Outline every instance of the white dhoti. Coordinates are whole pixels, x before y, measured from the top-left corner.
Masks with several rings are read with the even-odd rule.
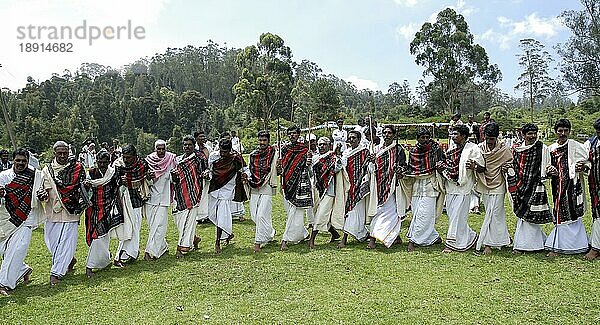
[[[576,254],[586,252],[588,249],[588,239],[583,222],[582,217],[574,221],[555,225],[545,242],[545,248],[551,251],[564,254]]]
[[[327,195],[323,195],[317,207],[316,211],[314,215],[313,226],[313,230],[322,231],[328,231],[331,225],[330,221],[333,209],[334,201],[334,197]]]
[[[231,201],[230,206],[231,213],[232,217],[239,216],[244,216],[245,212],[245,209],[243,203],[239,202]]]
[[[520,251],[537,251],[544,250],[545,244],[546,236],[543,231],[541,225],[537,224],[530,223],[520,218],[517,218],[516,231],[515,229],[514,238],[513,249]]]
[[[377,207],[377,211],[370,224],[370,235],[383,243],[388,248],[392,245],[398,236],[401,228],[401,218],[399,217],[397,212],[396,197],[391,193],[387,201],[382,205]]]
[[[204,179],[203,183],[203,187],[200,201],[198,207],[198,211],[196,215],[196,220],[198,221],[202,221],[207,219],[208,217],[209,199],[209,190],[210,182]]]
[[[231,210],[230,209],[232,200],[222,199],[217,199],[211,195],[209,199],[209,220],[217,227],[222,229],[221,240],[226,240],[233,233],[232,218]]]
[[[46,221],[44,228],[44,234],[45,242],[52,256],[52,266],[50,271],[51,275],[61,278],[66,274],[69,265],[74,257],[77,243],[78,231],[78,222],[54,222]]]
[[[593,222],[591,235],[590,236],[590,242],[591,248],[595,250],[600,251],[600,218],[596,218]]]
[[[5,240],[0,243],[0,255],[2,255],[2,263],[0,269],[0,285],[14,291],[18,281],[22,279],[31,269],[24,261],[30,244],[32,233],[32,228],[27,226],[22,226]]]
[[[312,227],[314,220],[314,211],[313,207],[310,207],[306,209],[306,219],[307,225],[309,225]]]
[[[148,224],[148,238],[145,250],[152,258],[159,258],[166,252],[168,248],[166,240],[166,235],[168,219],[168,206],[146,204],[146,216]]]
[[[131,259],[137,259],[139,254],[139,250],[140,232],[142,216],[142,207],[137,208],[133,208],[133,214],[131,217],[132,228],[131,239],[120,241],[118,246],[117,253],[115,259],[123,262],[127,261]]]
[[[110,240],[110,236],[107,234],[99,238],[93,239],[90,245],[87,257],[86,263],[86,267],[92,269],[102,269],[110,265],[111,261],[111,256],[109,248]]]
[[[447,194],[445,203],[449,221],[449,224],[446,241],[446,246],[451,249],[457,251],[466,251],[475,245],[477,238],[477,234],[468,226],[468,216],[470,208],[471,195],[451,194]]]
[[[437,197],[431,197],[421,196],[419,197],[413,196],[411,202],[412,211],[413,215],[407,236],[412,243],[421,246],[428,246],[434,244],[440,237],[439,233],[435,230],[436,216],[436,207]]]
[[[254,243],[259,245],[266,244],[274,239],[275,231],[272,225],[272,195],[268,194],[263,194],[254,191],[251,193],[249,206],[251,218],[255,223],[256,227],[255,234],[255,239]]]
[[[285,199],[283,199],[284,207],[287,213],[287,217],[285,230],[283,234],[282,241],[294,243],[299,242],[305,239],[309,236],[308,232],[304,226],[304,210],[307,208],[299,208],[295,206]]]
[[[366,198],[364,198],[355,205],[354,209],[348,212],[346,216],[343,229],[345,233],[351,235],[359,241],[363,241],[367,239],[368,233],[367,229],[365,225],[366,219]]]
[[[485,209],[485,215],[477,242],[476,249],[480,250],[483,245],[493,247],[500,247],[510,245],[510,235],[509,235],[506,223],[506,213],[504,203],[504,194],[483,194],[482,196]]]
[[[474,191],[472,191],[472,193],[470,196],[470,210],[474,210],[476,207],[478,210],[480,203],[480,195],[478,192]]]
[[[178,211],[173,213],[173,218],[177,227],[178,231],[178,250],[184,247],[183,251],[186,251],[190,249],[194,246],[195,233],[196,227],[196,222],[200,209],[199,205],[189,210]]]

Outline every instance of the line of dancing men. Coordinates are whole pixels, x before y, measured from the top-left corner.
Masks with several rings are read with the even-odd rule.
[[[166,234],[169,207],[173,204],[173,217],[179,233],[175,257],[180,258],[198,246],[200,239],[195,232],[197,220],[207,218],[216,226],[215,253],[221,253],[221,242],[228,243],[233,237],[232,215],[237,205],[249,199],[250,214],[255,225],[254,252],[274,240],[275,232],[272,223],[272,200],[280,183],[287,217],[281,243],[282,251],[290,244],[306,241],[314,249],[317,232],[330,232],[332,242],[341,237],[338,247],[343,248],[351,237],[373,249],[378,241],[388,248],[401,241],[399,233],[407,211],[413,210],[408,234],[408,251],[443,242],[434,225],[445,207],[448,217],[448,229],[443,252],[465,251],[474,247],[485,254],[512,243],[506,224],[504,201],[507,192],[518,220],[512,244],[514,252],[549,250],[548,255],[587,253],[586,259],[596,259],[600,253],[600,119],[595,122],[596,135],[582,144],[569,138],[572,125],[564,118],[554,124],[557,141],[548,147],[539,140],[537,126],[529,123],[522,126],[523,143],[512,148],[498,140],[499,126],[491,120],[482,129],[482,142],[478,144],[468,141],[471,132],[466,125],[454,125],[451,134],[452,148],[444,152],[426,128],[416,132],[416,145],[407,150],[398,143],[395,126],[383,126],[381,143],[375,144],[375,128],[348,131],[345,151],[338,145],[332,147],[329,137],[320,137],[315,147],[300,142],[300,128],[293,126],[287,129],[288,142],[274,147],[269,131],[257,133],[258,148],[250,154],[248,163],[233,149],[230,136],[221,138],[215,151],[205,147],[203,132],[182,138],[183,154],[178,156],[167,151],[165,140],[156,141],[153,153],[144,158],[139,157],[133,145],[123,146],[121,157],[111,162],[111,155],[103,149],[97,155],[97,166],[87,170],[69,154],[69,146],[64,140],[54,143],[54,159],[41,170],[30,167],[27,149],[14,150],[12,167],[0,173],[0,252],[3,256],[0,271],[0,294],[9,295],[19,282],[30,283],[32,270],[24,261],[34,228],[44,222],[44,240],[52,256],[49,284],[57,285],[66,274],[73,272],[80,215],[84,215],[86,240],[89,247],[85,273],[92,278],[94,271],[113,265],[121,268],[139,257],[141,217],[146,216],[149,231],[143,258],[147,260],[160,258],[167,250]],[[480,193],[485,209],[485,216],[479,234],[470,228],[468,220],[473,189]],[[586,206],[584,178],[589,180],[593,225],[589,241],[582,219]],[[113,258],[109,249],[111,238],[120,242]],[[553,203],[549,205],[545,182],[550,179]],[[547,237],[540,226],[551,222],[555,225]],[[311,233],[305,228],[305,217],[309,220]]]

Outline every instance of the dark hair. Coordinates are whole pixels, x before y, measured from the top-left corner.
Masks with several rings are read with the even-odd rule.
[[[224,138],[228,136],[229,137],[231,137],[231,133],[227,131],[226,131],[221,134],[221,138]]]
[[[391,130],[394,135],[396,134],[396,128],[392,125],[385,125],[384,127],[383,125],[382,131],[386,129],[386,128],[390,130]]]
[[[137,150],[134,145],[130,144],[129,144],[122,148],[122,153],[123,155],[127,154],[129,155],[136,156],[137,154]]]
[[[419,128],[416,133],[416,137],[417,139],[424,135],[426,135],[431,136],[431,132],[426,128]]]
[[[19,155],[27,157],[28,160],[30,156],[30,155],[28,150],[22,147],[20,147],[13,151],[12,156],[12,157],[14,160],[16,156]],[[0,153],[4,153],[4,152],[8,153],[8,151],[7,150],[3,150]]]
[[[297,125],[293,125],[289,127],[288,127],[286,131],[287,133],[295,131],[296,133],[300,134],[300,129]]]
[[[262,130],[257,133],[257,138],[264,137],[270,140],[270,133],[266,130]]]
[[[499,135],[499,128],[498,124],[494,122],[489,122],[491,123],[486,124],[483,131],[484,135],[486,135],[492,137],[498,137]]]
[[[99,160],[105,158],[109,160],[110,162],[110,155],[107,151],[103,150],[100,150],[96,156],[96,159]]]
[[[350,130],[349,132],[348,130],[348,135],[351,134],[355,134],[357,136],[358,140],[361,140],[361,132],[360,132],[356,130]]]
[[[219,148],[223,150],[231,150],[232,148],[232,142],[230,139],[222,138],[219,142]]]
[[[0,150],[0,155],[4,154],[8,154],[9,153],[8,150],[4,149]]]
[[[488,111],[486,111],[482,114],[485,115],[490,115],[491,117],[491,113]]]
[[[523,125],[521,129],[522,134],[524,135],[529,132],[532,131],[538,132],[539,130],[538,126],[532,123],[527,123]]]
[[[462,115],[460,114],[462,113],[457,113],[459,112],[455,113],[452,117],[453,118],[458,117],[456,118],[460,119]]]
[[[470,132],[469,128],[465,125],[461,124],[462,125],[457,125],[453,127],[453,131],[455,131],[462,135],[462,136],[467,137],[469,136]]]
[[[190,135],[187,135],[183,137],[182,142],[183,143],[185,143],[187,141],[192,141],[193,144],[196,144],[196,140],[195,137],[194,137]]]
[[[595,130],[600,130],[600,118],[598,119],[594,122],[593,126]]]
[[[556,132],[559,127],[564,127],[569,129],[570,131],[571,127],[571,124],[569,120],[567,119],[562,118],[557,120],[554,126],[554,131]]]
[[[193,135],[194,137],[195,138],[199,136],[200,134],[204,134],[206,133],[202,130],[199,130],[195,131]]]

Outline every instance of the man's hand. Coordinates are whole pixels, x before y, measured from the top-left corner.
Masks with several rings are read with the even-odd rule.
[[[444,171],[442,170],[446,169],[446,167],[445,163],[442,161],[438,161],[435,166],[436,170],[440,171]]]
[[[5,188],[2,186],[0,186],[0,197],[4,197],[6,194]]]
[[[552,166],[548,166],[546,169],[546,173],[551,176],[558,176],[558,169],[557,171],[556,167]]]
[[[280,160],[278,161],[277,162],[276,167],[276,171],[278,175],[281,175],[282,173],[282,165]]]
[[[41,188],[36,192],[37,196],[40,201],[46,201],[48,198],[48,193],[46,189],[42,188]]]
[[[589,169],[589,167],[585,164],[586,162],[584,161],[580,161],[576,163],[575,168],[575,172],[579,173],[583,172],[587,172]]]
[[[152,171],[149,170],[146,175],[146,179],[149,180],[151,180],[155,178],[155,173],[156,172]]]
[[[370,154],[368,158],[369,161],[373,163],[375,162],[376,156],[374,153],[370,153]]]
[[[507,173],[509,169],[513,167],[513,166],[512,162],[508,162],[504,163],[501,167],[501,171],[504,173]]]
[[[248,175],[245,173],[243,173],[241,174],[242,180],[244,183],[248,183]]]

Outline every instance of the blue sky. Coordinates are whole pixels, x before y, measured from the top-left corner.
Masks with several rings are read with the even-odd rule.
[[[358,87],[386,91],[392,82],[407,79],[413,87],[422,76],[422,69],[414,63],[414,57],[409,54],[409,43],[425,21],[434,21],[437,13],[449,6],[464,15],[477,42],[485,48],[492,62],[498,64],[505,79],[498,85],[511,96],[521,96],[512,89],[520,72],[516,57],[520,38],[535,38],[544,43],[550,53],[554,53],[552,46],[569,38],[570,34],[557,17],[562,11],[570,9],[581,10],[581,3],[573,0],[458,0],[446,1],[424,0],[278,0],[239,0],[231,1],[196,0],[112,0],[98,1],[76,0],[1,0],[0,5],[0,41],[3,45],[0,53],[0,87],[18,88],[24,86],[28,74],[39,80],[47,79],[54,72],[62,73],[64,69],[75,70],[82,62],[94,62],[117,67],[164,50],[168,47],[181,47],[189,44],[204,45],[208,39],[232,47],[243,47],[257,42],[260,34],[267,31],[280,35],[291,48],[295,62],[308,59],[318,64],[325,73],[331,73],[353,83]],[[21,53],[20,43],[28,41],[17,39],[17,26],[80,26],[85,18],[87,24],[101,27],[126,25],[129,19],[136,26],[145,27],[145,38],[141,40],[98,40],[91,46],[85,41],[73,40],[73,53]]]

